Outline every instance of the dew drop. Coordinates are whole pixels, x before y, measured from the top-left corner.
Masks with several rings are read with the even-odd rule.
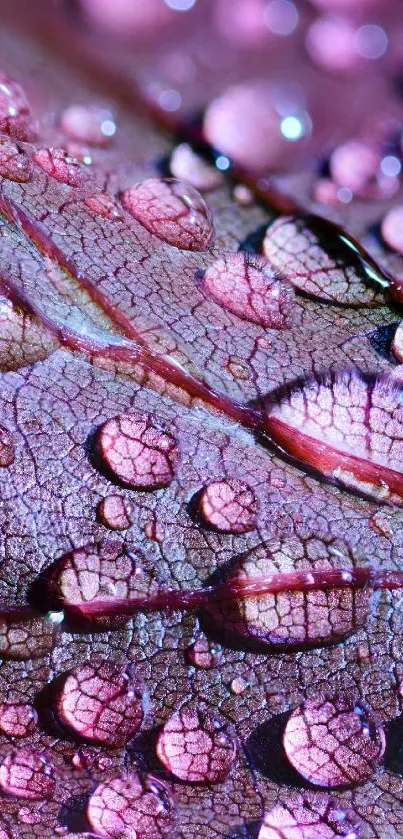
[[[336,802],[324,795],[314,796],[307,793],[304,795],[296,794],[274,808],[265,814],[257,839],[336,839],[340,837],[347,839],[358,839],[361,833],[360,824],[354,814],[349,811],[344,811]]]
[[[192,150],[191,146],[186,143],[182,143],[176,147],[172,153],[170,161],[170,169],[173,177],[191,184],[194,188],[203,192],[216,189],[224,182],[223,174],[216,168],[207,162]]]
[[[34,658],[40,658],[51,651],[53,643],[53,625],[43,617],[26,617],[23,613],[20,617],[16,614],[15,616],[1,616],[0,621],[0,656],[5,659],[20,661],[24,661]]]
[[[0,132],[8,134],[13,137],[20,140],[25,140],[32,139],[31,116],[30,108],[25,94],[19,83],[2,73],[0,73]]]
[[[0,467],[5,468],[11,466],[15,459],[15,448],[13,439],[11,433],[5,427],[0,425]]]
[[[254,205],[254,195],[251,189],[247,186],[243,184],[237,184],[234,188],[233,193],[233,197],[236,202],[241,206],[248,207]]]
[[[204,634],[200,634],[198,638],[187,648],[186,653],[187,662],[200,669],[211,669],[218,663],[220,650],[219,646],[210,641]]]
[[[376,716],[366,704],[351,693],[348,692],[306,700],[292,712],[285,727],[283,740],[286,756],[296,771],[312,784],[324,787],[335,787],[355,785],[370,778],[378,766],[385,749],[385,735],[382,725]]]
[[[38,718],[35,710],[31,704],[19,702],[14,702],[6,703],[4,702],[0,704],[0,731],[4,734],[10,737],[25,737],[31,734],[35,730]]]
[[[159,735],[156,749],[158,757],[167,769],[176,777],[189,783],[212,784],[224,780],[236,758],[236,748],[234,740],[228,731],[225,723],[207,713],[188,708],[182,709],[171,716],[163,727]]]
[[[123,552],[120,543],[107,541],[101,545],[89,544],[65,554],[58,558],[48,573],[48,590],[50,600],[56,605],[62,605],[68,614],[70,607],[80,605],[82,618],[85,622],[85,604],[96,600],[109,601],[113,604],[114,599],[128,599],[148,594],[150,590],[150,581],[139,575],[135,557],[131,554]],[[126,624],[129,618],[125,616],[112,614],[108,616],[91,616],[90,621],[92,626],[102,629],[116,629]]]
[[[120,839],[124,836],[128,839],[160,839],[171,831],[172,826],[173,806],[166,786],[158,783],[155,779],[149,778],[142,780],[138,774],[132,772],[126,777],[112,777],[98,785],[90,797],[87,808],[87,817],[91,827],[97,835],[106,839]]]
[[[113,530],[125,530],[130,527],[133,522],[133,505],[131,501],[123,496],[115,494],[110,494],[100,501],[97,507],[97,515],[100,521],[107,527]]]
[[[73,668],[67,675],[57,697],[57,709],[60,720],[68,728],[86,740],[116,747],[123,746],[139,729],[143,720],[143,687],[139,679],[131,675],[122,664],[105,660],[84,663]]]
[[[54,770],[51,763],[40,753],[26,749],[18,749],[8,754],[0,764],[0,788],[8,795],[34,801],[52,797],[55,786]]]
[[[164,526],[160,523],[154,520],[146,523],[144,527],[144,531],[147,538],[151,540],[159,543],[163,542],[165,534],[165,530]]]
[[[203,273],[202,286],[205,292],[224,308],[244,319],[268,328],[282,329],[291,325],[294,306],[294,293],[292,288],[280,281],[265,259],[242,252],[228,254],[215,260]]]
[[[235,677],[230,684],[230,690],[233,695],[242,695],[248,689],[249,685],[247,681],[241,677]]]
[[[28,155],[11,140],[2,136],[0,139],[0,176],[12,181],[19,182],[29,182],[32,172],[32,165]]]
[[[218,479],[210,482],[203,487],[198,500],[198,507],[201,518],[205,524],[222,533],[244,533],[256,528],[257,510],[257,501],[253,490],[246,484],[238,480],[229,478],[230,479]]]
[[[188,183],[172,178],[161,179],[152,178],[134,185],[123,192],[122,197],[122,203],[126,210],[142,225],[161,240],[180,249],[195,251],[206,251],[212,242],[214,234],[213,222],[210,213],[204,200],[198,191]]]
[[[97,448],[104,464],[111,474],[123,484],[136,489],[156,489],[168,486],[172,480],[179,462],[179,447],[174,437],[166,431],[149,416],[134,414],[121,414],[102,425],[97,434]]]
[[[69,155],[67,151],[61,148],[43,148],[34,153],[33,158],[37,165],[48,175],[60,183],[75,187],[81,186],[84,179],[83,171],[77,159]]]
[[[334,149],[330,159],[330,170],[333,180],[341,187],[350,189],[354,194],[364,197],[376,197],[377,192],[376,177],[380,169],[381,157],[375,149],[363,141],[355,138]]]
[[[106,193],[98,193],[84,200],[84,204],[94,213],[111,221],[123,221],[123,215],[119,207],[112,197]]]
[[[381,224],[381,232],[384,240],[391,249],[403,254],[403,235],[402,231],[403,227],[403,205],[397,205],[389,210],[384,217]]]
[[[111,112],[105,108],[98,107],[93,105],[76,104],[68,107],[63,113],[61,119],[61,126],[67,135],[74,140],[96,146],[105,146],[109,144],[116,132],[116,126]]]

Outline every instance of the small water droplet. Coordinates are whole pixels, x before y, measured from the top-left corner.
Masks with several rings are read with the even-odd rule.
[[[163,727],[159,735],[156,749],[158,757],[167,769],[176,777],[189,783],[214,784],[225,779],[236,758],[236,745],[224,722],[208,714],[195,709],[182,709],[171,716]]]
[[[179,449],[175,439],[171,434],[161,428],[149,415],[131,414],[123,414],[107,421],[97,432],[97,445],[98,451],[105,465],[112,475],[125,485],[137,489],[156,489],[168,486],[174,477],[179,460]]]
[[[238,480],[229,478],[230,479],[218,479],[210,482],[203,487],[198,500],[199,513],[205,524],[222,533],[243,533],[256,528],[257,508],[256,496],[250,486]]]
[[[251,189],[247,186],[243,184],[237,184],[234,188],[233,193],[233,197],[236,202],[241,206],[248,207],[254,205],[254,195]]]
[[[385,735],[381,723],[372,711],[362,700],[348,693],[307,700],[292,712],[285,727],[283,742],[288,759],[297,772],[312,784],[327,787],[350,786],[367,780],[375,771],[385,750]]]
[[[19,83],[2,73],[0,73],[0,132],[8,134],[16,139],[27,140],[33,138],[33,132],[31,124],[31,114],[29,105],[25,93]]]
[[[8,795],[34,801],[51,797],[55,787],[54,769],[51,763],[40,753],[26,749],[19,749],[8,754],[0,764],[0,788]]]
[[[249,684],[246,680],[241,677],[235,677],[230,684],[230,688],[231,692],[235,695],[242,695],[249,688]]]
[[[61,119],[61,126],[65,133],[74,140],[96,146],[104,146],[109,145],[116,132],[116,125],[112,114],[108,109],[92,105],[75,104],[68,107],[63,113]]]
[[[210,669],[216,665],[219,660],[220,647],[208,639],[204,634],[202,634],[186,649],[186,657],[189,663],[198,668],[203,669]]]
[[[27,154],[13,141],[4,137],[0,137],[0,176],[12,181],[19,182],[25,182],[29,181],[32,173],[32,164]]]
[[[15,459],[15,448],[13,439],[11,433],[4,426],[0,425],[0,467],[5,468],[11,466]]]
[[[144,527],[144,531],[147,538],[153,541],[161,543],[164,539],[165,533],[165,528],[161,523],[154,521],[147,522]]]
[[[173,805],[166,787],[155,782],[150,783],[145,778],[144,782],[137,773],[132,772],[126,777],[118,777],[110,778],[98,785],[89,799],[87,809],[87,818],[92,828],[98,836],[111,837],[127,837],[127,839],[157,839],[171,833]]]
[[[84,179],[84,174],[79,162],[76,158],[70,156],[66,150],[61,148],[43,148],[34,153],[33,158],[37,165],[48,175],[60,183],[75,187],[82,186]]]
[[[208,191],[218,188],[223,182],[223,177],[222,173],[193,151],[193,149],[186,143],[181,143],[176,147],[172,153],[170,161],[170,169],[173,177],[191,184],[192,186],[201,191]]]
[[[132,186],[122,194],[122,203],[126,210],[148,230],[164,242],[185,250],[202,251],[207,250],[211,243],[214,235],[214,229],[210,213],[204,200],[198,191],[188,183],[172,178],[161,179],[151,178]]]
[[[78,665],[68,673],[57,696],[57,712],[62,723],[84,739],[116,747],[124,745],[139,729],[143,720],[143,687],[139,680],[128,673],[123,665],[105,660]]]
[[[89,209],[97,215],[104,217],[111,221],[123,221],[123,215],[120,208],[112,197],[106,193],[97,193],[97,194],[85,199],[84,202]]]
[[[102,499],[97,506],[97,515],[100,521],[107,527],[113,530],[125,530],[130,527],[133,522],[133,505],[131,501],[123,496],[115,494],[111,494]]]
[[[19,702],[0,703],[0,731],[10,737],[26,737],[35,730],[38,718],[35,710],[31,704]]]

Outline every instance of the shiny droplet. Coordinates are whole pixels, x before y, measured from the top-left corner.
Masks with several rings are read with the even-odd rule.
[[[227,478],[209,482],[202,490],[200,494],[198,507],[200,515],[205,524],[222,533],[244,533],[256,528],[257,510],[257,502],[254,492],[247,484],[235,479]]]
[[[403,254],[403,205],[397,205],[389,210],[384,217],[381,224],[381,230],[383,238],[386,243],[391,249]]]
[[[68,107],[63,113],[61,119],[61,126],[64,132],[71,138],[80,142],[96,146],[105,146],[111,143],[113,137],[116,132],[116,126],[111,112],[105,108],[92,105],[76,104]]]
[[[32,164],[27,154],[13,141],[4,137],[0,137],[0,176],[9,180],[17,182],[25,182],[29,181],[32,173]]]
[[[97,436],[97,447],[105,467],[124,485],[137,489],[156,489],[168,486],[174,477],[179,461],[179,449],[175,438],[155,422],[149,415],[131,414],[123,414],[107,421],[99,430]]]
[[[15,458],[15,448],[13,439],[11,434],[8,429],[1,425],[0,426],[0,467],[5,468],[10,466],[14,462]]]
[[[262,579],[274,580],[282,569],[293,568],[305,553],[299,541],[290,539],[265,545],[260,545],[235,559],[224,577],[224,585],[237,588],[237,597],[219,602],[210,601],[205,609],[206,615],[224,638],[240,640],[247,646],[270,649],[295,649],[332,643],[346,637],[357,629],[364,621],[367,615],[371,594],[368,590],[339,589],[253,594],[250,589]],[[310,547],[309,562],[320,561],[323,568],[324,546],[319,543]]]
[[[31,113],[27,98],[22,88],[19,83],[2,73],[0,73],[0,132],[7,134],[17,139],[22,140],[32,139]]]
[[[241,206],[248,207],[254,205],[254,195],[251,189],[247,186],[243,184],[237,184],[234,188],[233,193],[233,197],[236,202]]]
[[[11,796],[34,801],[52,797],[55,786],[54,770],[52,764],[40,753],[26,749],[18,749],[8,754],[0,765],[0,786],[3,792]]]
[[[394,335],[392,343],[392,350],[395,357],[399,362],[403,363],[403,320],[398,326]],[[1,462],[1,454],[0,456],[0,464]]]
[[[212,784],[217,783],[225,779],[236,758],[236,748],[234,740],[228,732],[226,724],[207,713],[202,712],[195,709],[182,709],[170,717],[163,727],[159,735],[156,749],[158,757],[167,769],[176,777],[189,783]]]
[[[380,171],[381,156],[372,146],[358,139],[353,139],[334,149],[330,159],[330,170],[333,180],[341,187],[345,187],[351,190],[353,194],[361,197],[376,198],[379,192],[377,181],[377,176]]]
[[[360,699],[350,693],[344,693],[307,700],[292,712],[285,727],[283,740],[286,756],[296,771],[312,784],[325,787],[349,786],[361,783],[370,778],[378,766],[385,749],[385,735],[381,723],[369,707]]]
[[[220,647],[216,644],[207,638],[204,634],[200,634],[198,638],[187,648],[186,653],[187,662],[200,669],[211,669],[219,662],[220,656]]]
[[[48,589],[50,601],[56,606],[62,606],[68,615],[73,606],[80,607],[79,617],[85,621],[86,617],[85,604],[98,600],[112,602],[117,599],[128,599],[149,593],[149,580],[139,573],[135,557],[124,551],[119,543],[108,541],[100,545],[89,544],[63,555],[57,559],[48,575]],[[126,624],[129,618],[112,612],[110,616],[88,618],[93,626],[103,629],[116,629]]]
[[[123,496],[115,494],[110,494],[100,501],[97,507],[97,515],[100,521],[107,527],[113,530],[125,530],[130,527],[133,522],[133,505],[131,501]]]
[[[230,684],[230,690],[232,694],[237,696],[243,694],[249,688],[249,684],[246,680],[241,677],[235,677]]]
[[[120,208],[112,197],[106,193],[97,193],[97,194],[85,199],[84,202],[87,207],[94,213],[111,221],[123,221],[123,215]]]
[[[97,835],[106,839],[119,839],[123,837],[130,839],[160,839],[170,833],[172,826],[173,807],[167,788],[152,778],[142,780],[137,773],[132,772],[126,777],[113,777],[106,780],[97,786],[89,799],[87,807],[87,817],[91,827]]]
[[[228,254],[215,260],[203,273],[202,286],[205,292],[224,308],[244,319],[266,328],[282,329],[292,325],[294,306],[294,293],[292,288],[281,281],[267,262],[260,257],[240,252]]]
[[[206,251],[211,244],[214,234],[214,230],[210,213],[204,200],[198,191],[188,183],[172,178],[163,179],[151,178],[132,186],[122,194],[122,203],[126,210],[148,230],[164,242],[184,250],[199,251]]]
[[[0,656],[6,659],[18,661],[24,661],[34,658],[40,658],[51,651],[53,643],[53,625],[43,617],[28,617],[24,615],[18,616],[17,614],[13,616],[0,616]]]
[[[75,187],[82,186],[84,179],[83,171],[77,159],[70,156],[63,148],[43,148],[34,153],[33,158],[36,164],[48,175],[60,183]]]
[[[68,673],[57,696],[57,709],[60,720],[68,728],[86,740],[116,747],[123,746],[139,729],[143,720],[143,687],[138,679],[130,675],[122,664],[105,660],[80,664]]]
[[[158,522],[154,521],[150,521],[145,524],[144,529],[145,534],[147,538],[151,540],[159,543],[163,542],[165,534],[165,530],[164,525]]]
[[[302,795],[295,792],[294,796],[289,795],[286,801],[276,806],[265,814],[257,839],[338,839],[357,839],[361,834],[361,828],[358,820],[352,812],[343,810],[338,803],[322,794],[313,796],[308,793]]]
[[[216,189],[222,184],[224,180],[223,175],[220,171],[197,154],[193,150],[187,143],[181,143],[176,147],[172,153],[170,161],[170,169],[173,177],[190,184],[195,188],[203,192]]]
[[[31,704],[20,702],[4,702],[0,704],[0,731],[4,734],[10,737],[25,737],[31,734],[35,730],[38,718],[35,710]]]

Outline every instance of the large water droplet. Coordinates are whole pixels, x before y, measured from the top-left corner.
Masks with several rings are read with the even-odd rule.
[[[285,727],[283,742],[288,759],[297,772],[312,784],[325,787],[350,786],[364,781],[371,777],[378,766],[385,749],[385,734],[380,721],[366,704],[351,693],[347,693],[307,700],[292,712]]]
[[[360,825],[357,818],[349,811],[343,810],[336,802],[324,795],[315,796],[305,793],[305,795],[296,794],[275,807],[265,814],[257,839],[336,839],[340,837],[347,839],[358,839],[361,833]]]
[[[205,524],[222,533],[244,533],[256,528],[257,510],[257,501],[253,490],[246,484],[238,480],[229,478],[230,479],[218,479],[210,482],[204,486],[200,494],[198,507],[200,515]]]
[[[150,581],[140,574],[134,556],[123,551],[120,543],[107,541],[101,545],[90,544],[66,553],[57,559],[49,573],[48,587],[50,600],[55,607],[62,607],[68,613],[69,607],[81,606],[80,613],[81,620],[86,620],[85,604],[98,600],[112,602],[117,599],[127,599],[148,594],[150,589]],[[114,615],[112,610],[112,615],[104,617],[90,616],[91,625],[103,629],[118,629],[130,619],[119,614]]]
[[[36,163],[45,173],[59,182],[74,187],[82,186],[84,179],[84,174],[81,168],[78,160],[71,156],[63,148],[43,148],[34,153],[33,158]]]
[[[173,176],[179,180],[187,182],[200,191],[209,191],[217,188],[224,182],[223,174],[216,168],[210,164],[197,154],[193,150],[187,143],[182,143],[176,147],[172,153],[170,161],[170,168]]]
[[[42,754],[26,749],[18,749],[8,754],[0,765],[0,788],[8,795],[34,801],[51,797],[55,787],[54,769],[52,765]]]
[[[184,708],[172,715],[164,725],[159,735],[156,748],[158,757],[168,770],[176,777],[184,781],[192,783],[213,784],[223,780],[227,775],[236,758],[236,745],[224,722],[196,709]]]
[[[107,421],[99,430],[97,436],[97,447],[105,467],[124,485],[138,489],[156,489],[168,486],[173,479],[179,460],[179,449],[174,437],[155,422],[150,416],[134,414],[123,414]]]
[[[139,679],[129,673],[123,664],[104,660],[78,665],[67,675],[57,697],[57,708],[59,717],[63,724],[86,740],[116,747],[123,746],[139,729],[143,720],[143,687]]]
[[[0,132],[4,133],[21,140],[27,140],[32,138],[31,115],[30,108],[25,94],[21,86],[14,80],[0,72]]]
[[[268,263],[264,259],[241,252],[237,253],[229,253],[215,260],[206,270],[203,275],[202,284],[204,291],[211,296],[224,308],[232,312],[242,319],[250,321],[266,328],[282,329],[292,324],[294,305],[294,290],[278,278]]]
[[[275,580],[281,571],[292,568],[305,557],[304,547],[298,540],[290,539],[268,545],[260,545],[237,558],[226,573],[224,585],[239,587],[237,597],[217,602],[210,601],[205,611],[222,636],[242,640],[245,645],[276,649],[293,649],[332,643],[351,634],[366,618],[371,595],[370,591],[343,589],[308,591],[282,591],[278,593],[265,593],[255,595],[249,591],[243,597],[242,590],[259,583],[259,579]],[[315,562],[315,545],[309,543],[309,553],[306,558],[310,563]],[[317,544],[317,564],[323,568],[323,549]],[[332,557],[328,557],[328,568]]]
[[[188,183],[171,178],[162,179],[152,178],[132,186],[122,194],[122,202],[124,207],[148,230],[163,241],[184,250],[201,251],[207,250],[211,243],[214,235],[214,229],[210,213],[204,200],[198,191]]]
[[[32,173],[32,165],[29,157],[17,144],[8,138],[2,137],[0,140],[0,176],[12,181],[19,182],[25,182],[29,181]]]
[[[15,448],[13,439],[11,433],[4,426],[0,425],[0,467],[6,468],[10,466],[14,462],[15,458]]]
[[[0,704],[0,731],[10,737],[26,737],[34,731],[37,723],[37,714],[33,706],[27,703],[19,702],[4,702]]]
[[[106,193],[98,193],[85,199],[84,203],[89,209],[97,215],[104,217],[111,221],[123,221],[123,215],[121,210],[113,198]]]
[[[89,800],[87,808],[87,815],[89,823],[98,836],[108,839],[119,839],[124,836],[128,839],[160,839],[171,831],[172,825],[173,805],[169,797],[167,788],[151,778],[142,780],[138,775],[133,772],[126,777],[120,777],[110,778],[98,785]]]
[[[133,522],[133,506],[130,500],[121,495],[111,494],[102,499],[97,506],[97,515],[100,521],[107,527],[113,530],[126,530]]]
[[[108,109],[92,105],[75,104],[68,107],[63,113],[61,119],[61,126],[68,136],[77,141],[97,146],[104,146],[109,144],[116,132],[116,126],[112,114]]]

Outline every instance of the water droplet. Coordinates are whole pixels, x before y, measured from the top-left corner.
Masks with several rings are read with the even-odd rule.
[[[116,125],[110,111],[105,108],[92,105],[75,104],[68,107],[63,113],[61,119],[61,126],[65,133],[74,140],[96,146],[104,146],[110,144],[113,137],[116,132]]]
[[[389,210],[384,217],[381,224],[381,232],[384,240],[391,249],[403,254],[403,236],[402,232],[403,228],[403,205],[397,205]]]
[[[10,466],[14,462],[15,458],[15,448],[13,439],[11,433],[5,427],[0,425],[0,467],[5,468]]]
[[[350,786],[364,781],[371,777],[378,766],[385,749],[385,735],[381,723],[372,711],[362,700],[349,692],[307,700],[292,712],[285,727],[283,742],[288,759],[297,772],[312,784],[327,787]]]
[[[54,769],[52,765],[42,754],[26,749],[19,749],[8,754],[0,764],[0,788],[8,795],[34,801],[51,797],[55,787]]]
[[[37,714],[34,708],[29,703],[15,702],[4,703],[4,702],[0,704],[0,731],[10,737],[26,737],[34,731],[38,720]]]
[[[200,494],[198,507],[200,515],[205,524],[222,533],[243,533],[256,528],[257,508],[257,502],[253,490],[246,484],[238,480],[230,479],[218,479],[210,482],[204,486]]]
[[[161,543],[164,539],[165,533],[165,528],[161,523],[154,521],[147,522],[144,527],[144,531],[147,538],[153,541]]]
[[[133,505],[131,501],[123,496],[115,494],[110,494],[100,501],[97,507],[97,514],[100,521],[107,527],[113,530],[126,530],[133,522]]]
[[[24,661],[33,658],[40,658],[51,651],[53,643],[53,626],[43,617],[27,617],[24,613],[20,616],[16,615],[0,617],[0,656],[6,659],[18,661]]]
[[[326,70],[340,72],[353,70],[361,60],[357,51],[355,41],[356,30],[352,22],[337,16],[325,15],[316,19],[308,29],[305,42],[308,53],[314,62],[320,67]]]
[[[234,188],[233,193],[233,197],[236,202],[241,206],[248,207],[254,205],[254,195],[251,189],[247,186],[243,184],[237,184]]]
[[[37,165],[48,175],[60,183],[75,187],[82,186],[84,179],[84,174],[77,159],[70,156],[63,148],[43,148],[34,153],[33,158]]]
[[[235,677],[230,684],[230,689],[232,694],[237,695],[242,695],[249,688],[249,684],[246,680],[241,677]]]
[[[361,833],[360,824],[354,814],[349,811],[344,811],[336,802],[324,795],[315,796],[305,793],[304,795],[296,794],[274,808],[265,814],[257,839],[335,839],[343,837],[347,839],[358,839]]]
[[[236,758],[236,748],[234,740],[228,732],[226,724],[208,714],[195,709],[181,709],[172,715],[164,725],[159,735],[156,748],[158,757],[167,769],[176,777],[189,783],[213,784],[225,779]]]
[[[84,200],[84,203],[89,209],[97,215],[99,215],[111,221],[123,221],[123,215],[119,207],[113,198],[106,193],[99,193]]]
[[[198,638],[187,648],[186,653],[187,662],[200,669],[210,669],[218,663],[219,659],[220,647],[208,639],[204,634],[200,634]]]
[[[330,170],[332,178],[338,186],[349,189],[352,193],[362,197],[376,197],[379,191],[376,179],[380,169],[381,157],[378,151],[367,143],[359,139],[353,139],[334,149],[330,159]]]
[[[31,116],[30,108],[25,94],[21,86],[14,80],[0,72],[0,132],[8,134],[16,139],[25,140],[32,139]]]
[[[127,211],[148,230],[163,241],[184,250],[201,251],[207,250],[212,242],[214,231],[212,220],[206,204],[199,192],[189,184],[172,178],[161,179],[151,178],[132,186],[122,194],[122,202]]]
[[[292,288],[280,281],[268,263],[260,257],[241,252],[228,254],[215,260],[203,273],[202,284],[203,290],[212,297],[223,307],[241,318],[268,328],[282,329],[291,325],[293,317],[294,303],[294,293]]]
[[[295,649],[332,643],[346,637],[362,624],[367,616],[371,595],[370,591],[343,589],[305,591],[253,594],[253,586],[258,586],[260,580],[275,580],[281,571],[295,567],[296,562],[301,556],[301,543],[296,540],[287,540],[269,545],[260,545],[236,558],[228,569],[222,583],[239,589],[236,597],[218,602],[210,601],[205,609],[206,616],[213,621],[214,628],[225,637],[241,640],[248,647],[280,649]],[[318,560],[323,561],[323,546],[318,542]],[[314,563],[314,555],[309,559]],[[243,595],[243,585],[247,594]]]
[[[168,486],[172,480],[179,462],[179,449],[175,438],[168,432],[163,430],[150,416],[134,414],[123,414],[107,421],[99,430],[97,436],[97,445],[99,453],[107,469],[124,485],[137,489],[156,489]]]
[[[95,662],[81,664],[71,670],[66,677],[57,697],[57,712],[62,723],[84,739],[116,747],[123,746],[139,729],[143,720],[143,687],[138,679],[130,675],[122,664],[105,660],[100,660]]]
[[[167,788],[155,781],[142,780],[138,775],[133,772],[126,777],[118,777],[110,778],[98,785],[89,799],[87,809],[87,817],[92,829],[101,837],[127,837],[127,839],[159,839],[171,832],[173,805],[169,797]]]
[[[223,177],[222,173],[193,151],[193,149],[186,143],[181,143],[176,147],[172,153],[170,161],[170,169],[173,176],[181,181],[185,181],[200,191],[207,191],[217,189],[223,182]]]
[[[85,604],[96,600],[111,601],[118,599],[128,599],[149,593],[150,581],[137,573],[138,567],[134,556],[123,551],[121,546],[118,542],[105,541],[102,545],[90,544],[66,553],[57,559],[49,573],[48,590],[51,601],[62,605],[68,614],[70,607],[81,606],[80,618],[86,622]],[[120,614],[112,615],[104,617],[90,616],[87,620],[95,627],[102,629],[116,629],[126,624],[129,618]]]
[[[1,136],[0,141],[0,176],[15,182],[25,182],[29,181],[32,173],[32,165],[28,155],[11,140]]]

